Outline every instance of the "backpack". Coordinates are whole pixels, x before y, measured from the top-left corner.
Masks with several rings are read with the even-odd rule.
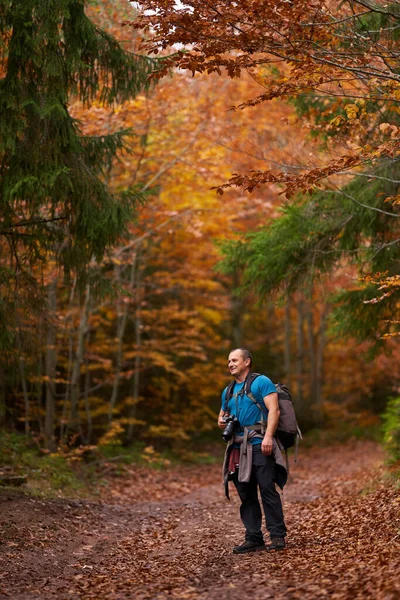
[[[295,412],[289,389],[285,385],[278,382],[275,385],[278,395],[278,401],[280,413],[278,424],[274,436],[278,440],[278,444],[281,449],[285,450],[286,458],[287,463],[287,450],[295,445],[295,463],[297,459],[297,448],[299,439],[303,438],[299,427],[297,423]],[[251,391],[251,386],[254,381],[260,374],[258,373],[248,373],[243,387],[241,393],[247,396],[257,405],[261,412],[265,414],[266,409],[265,405],[258,402]],[[225,401],[226,405],[233,396],[233,389],[236,381],[232,380],[227,387]]]

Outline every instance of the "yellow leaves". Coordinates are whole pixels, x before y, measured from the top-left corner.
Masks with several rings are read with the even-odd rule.
[[[344,106],[344,109],[346,113],[348,121],[355,121],[359,119],[367,113],[366,106],[366,102],[364,98],[359,98],[353,103],[349,103]]]
[[[91,408],[91,413],[92,419],[97,419],[98,417],[103,418],[108,416],[109,409],[108,404],[104,402],[104,398],[97,396],[90,396],[86,399]],[[81,409],[83,410],[83,405]],[[83,411],[82,415],[83,418]]]
[[[107,432],[99,439],[98,444],[100,446],[109,444],[118,440],[123,433],[124,433],[124,429],[122,425],[121,425],[119,421],[113,421],[110,426]]]
[[[344,108],[346,112],[347,116],[349,120],[352,120],[357,118],[359,112],[359,108],[357,105],[353,104],[347,104]]]
[[[163,458],[158,452],[156,452],[153,446],[147,446],[143,451],[141,457],[147,464],[152,465],[164,466],[168,466],[172,463],[167,459]]]
[[[107,372],[111,371],[113,367],[111,358],[103,358],[97,355],[92,357],[95,361],[90,362],[88,366],[86,367],[85,368],[85,372],[88,371],[90,372],[99,370]]]
[[[144,400],[142,398],[138,398],[136,399],[132,396],[127,396],[124,398],[124,402],[125,406],[132,406],[137,405],[140,401]]]
[[[338,115],[329,122],[329,128],[338,127],[343,123],[344,119],[342,116]]]
[[[221,310],[204,307],[199,307],[199,311],[205,319],[214,325],[220,325],[223,321],[225,317],[225,316],[221,311]]]
[[[381,337],[381,339],[388,339],[400,336],[400,332],[390,332],[383,334]]]
[[[157,439],[158,438],[177,439],[185,441],[189,439],[189,437],[183,429],[179,427],[172,427],[165,425],[151,425],[148,430],[148,434],[152,437]]]
[[[132,417],[125,417],[120,419],[121,426],[122,425],[128,425],[139,426],[143,427],[146,425],[146,421]]]

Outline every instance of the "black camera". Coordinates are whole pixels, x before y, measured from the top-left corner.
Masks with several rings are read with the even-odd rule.
[[[235,416],[228,414],[228,415],[224,417],[224,422],[225,420],[226,425],[222,433],[222,435],[223,439],[227,442],[232,438],[236,430],[238,430],[240,426],[238,420]]]

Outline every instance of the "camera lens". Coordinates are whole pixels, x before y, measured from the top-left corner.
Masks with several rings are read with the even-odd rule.
[[[229,441],[232,438],[237,425],[237,419],[231,417],[222,433],[222,436],[225,441]]]

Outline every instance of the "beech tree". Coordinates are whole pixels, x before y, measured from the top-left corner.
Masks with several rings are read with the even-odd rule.
[[[304,159],[303,164],[279,170],[275,167],[236,174],[216,188],[219,194],[235,185],[250,192],[266,184],[274,184],[287,199],[294,198],[294,204],[285,208],[285,215],[272,229],[259,232],[245,242],[243,249],[227,250],[237,255],[233,264],[247,264],[247,284],[257,286],[264,292],[278,288],[287,277],[291,286],[305,283],[300,274],[315,274],[335,268],[345,258],[358,264],[360,274],[369,276],[369,285],[358,293],[342,296],[348,317],[343,328],[363,336],[375,337],[378,331],[385,335],[393,333],[390,324],[385,323],[398,302],[400,283],[399,271],[398,182],[399,129],[398,120],[400,95],[398,29],[400,17],[399,3],[364,0],[349,0],[338,4],[323,0],[316,3],[284,1],[263,2],[256,0],[214,2],[191,0],[180,3],[152,0],[139,3],[144,10],[132,25],[152,34],[142,42],[146,48],[155,52],[170,52],[159,75],[173,64],[196,73],[226,72],[232,78],[240,77],[243,71],[249,72],[265,90],[257,96],[236,106],[236,110],[247,109],[275,98],[293,102],[307,129],[320,138],[326,150],[324,162]],[[378,286],[390,302],[380,303]],[[357,179],[347,187],[344,180],[357,175]],[[178,42],[181,46],[176,53],[171,51]],[[307,197],[322,188],[312,200]]]

